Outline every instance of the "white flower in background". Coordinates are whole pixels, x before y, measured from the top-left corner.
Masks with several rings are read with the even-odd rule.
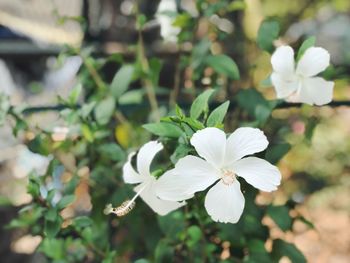
[[[271,76],[271,80],[275,88],[277,94],[277,98],[282,98],[292,102],[300,102],[309,104],[324,105],[332,101],[334,81],[327,81],[320,77],[316,77],[316,75],[325,70],[330,64],[330,56],[327,50],[319,47],[311,47],[307,49],[300,59],[296,66],[295,65],[293,49],[289,46],[281,46],[274,52],[271,58],[271,63],[273,68],[273,72]]]
[[[244,157],[266,149],[268,142],[265,136],[261,130],[247,127],[238,129],[227,138],[225,133],[221,130],[217,128],[206,128],[195,133],[190,141],[201,158],[195,156],[189,155],[179,160],[172,171],[165,174],[157,181],[157,195],[161,198],[166,200],[179,201],[191,198],[195,192],[202,191],[216,183],[208,192],[205,199],[205,207],[208,213],[214,221],[226,223],[236,223],[239,219],[243,211],[245,203],[244,197],[240,189],[240,184],[236,176],[244,178],[251,185],[261,190],[269,192],[277,189],[281,179],[281,174],[277,168],[266,161],[262,159],[254,157]]]
[[[174,0],[161,0],[158,6],[158,8],[155,16],[157,20],[160,25],[160,33],[162,37],[165,41],[172,42],[177,42],[177,37],[181,30],[179,27],[172,26],[175,20],[174,16],[177,14],[177,10],[176,1]]]
[[[136,164],[138,172],[135,171],[131,164],[131,160],[135,153],[135,152],[129,154],[127,163],[123,167],[123,178],[126,183],[133,184],[140,184],[134,188],[136,195],[129,201],[124,202],[120,207],[116,208],[111,207],[111,205],[108,205],[105,210],[105,214],[114,213],[119,216],[123,215],[130,211],[134,205],[134,201],[139,195],[147,205],[151,207],[154,211],[160,215],[165,215],[174,210],[184,205],[186,202],[178,203],[180,202],[167,201],[159,199],[156,195],[155,190],[155,184],[157,180],[150,172],[150,167],[151,163],[155,156],[159,151],[163,149],[162,144],[155,141],[150,141],[141,147],[137,156]]]

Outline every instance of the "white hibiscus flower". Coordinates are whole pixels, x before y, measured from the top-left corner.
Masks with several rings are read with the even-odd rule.
[[[174,0],[161,0],[158,6],[158,8],[155,16],[160,26],[160,33],[162,37],[165,41],[172,42],[177,42],[178,37],[177,37],[181,30],[180,28],[173,25],[175,19],[176,18],[172,16],[177,14],[177,10],[176,1]]]
[[[156,190],[159,197],[166,200],[179,201],[191,198],[195,192],[204,190],[216,182],[216,184],[207,192],[205,200],[205,208],[214,221],[226,223],[235,223],[239,220],[244,208],[245,200],[240,188],[240,184],[236,176],[244,178],[251,185],[261,190],[269,192],[275,190],[280,183],[281,179],[281,174],[277,168],[266,161],[255,157],[244,157],[266,149],[268,142],[265,136],[261,130],[247,127],[238,129],[227,138],[225,133],[221,130],[217,128],[206,128],[195,133],[191,139],[191,143],[202,158],[190,155],[183,158],[178,161],[174,169],[163,175],[157,182],[157,186]]]
[[[277,98],[282,98],[292,102],[300,102],[310,104],[323,105],[332,101],[334,82],[330,81],[327,81],[320,77],[316,77],[316,75],[325,70],[330,64],[330,56],[327,50],[319,47],[311,47],[306,50],[295,67],[294,52],[290,46],[281,46],[276,49],[271,58],[271,63],[273,68],[273,72],[271,76],[271,80],[275,88],[277,94]]]
[[[135,152],[129,153],[128,160],[123,167],[123,178],[125,183],[134,184],[140,184],[133,189],[137,193],[130,201],[124,202],[119,208],[113,208],[109,204],[105,210],[105,214],[114,213],[118,215],[124,215],[133,208],[135,199],[140,196],[147,205],[151,207],[152,210],[162,216],[184,205],[185,202],[180,203],[171,201],[162,200],[157,197],[155,193],[155,188],[156,178],[150,174],[150,165],[156,154],[163,149],[163,145],[156,141],[150,141],[141,147],[137,156],[136,164],[138,172],[135,171],[131,164],[131,160],[135,153]]]

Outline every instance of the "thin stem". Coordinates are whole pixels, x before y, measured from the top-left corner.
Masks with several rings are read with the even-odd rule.
[[[105,90],[106,88],[106,86],[104,82],[94,67],[91,63],[85,56],[81,56],[83,61],[83,63],[87,69],[89,73],[94,81],[97,87],[101,90]]]
[[[43,112],[50,111],[58,111],[62,110],[66,108],[71,108],[73,107],[61,104],[50,106],[37,106],[29,107],[25,108],[22,112],[24,114],[30,114]],[[284,102],[275,107],[275,109],[300,108],[304,104],[300,103],[292,103]],[[148,106],[145,104],[131,104],[129,105],[121,105],[119,108],[126,113],[129,109],[144,108]],[[344,106],[350,106],[350,101],[333,101],[328,104],[323,106],[333,107],[332,108]],[[185,103],[181,103],[178,105],[185,109],[189,109],[191,104]],[[236,101],[231,101],[229,109],[233,109],[237,107]],[[212,110],[214,108],[220,105],[216,103],[214,103],[209,105]],[[75,105],[73,108],[80,108],[80,105]],[[123,115],[123,120],[126,121],[126,119]],[[166,103],[160,104],[166,106]],[[314,106],[319,108],[320,106]]]
[[[175,106],[176,101],[180,90],[180,82],[181,74],[180,61],[181,53],[179,53],[177,60],[176,61],[176,65],[174,81],[174,87],[172,91],[170,92],[169,105],[171,107]],[[180,52],[181,52],[180,48],[179,47],[179,52]]]
[[[138,25],[137,26],[138,33],[137,52],[137,56],[140,62],[142,70],[145,73],[146,77],[141,80],[146,89],[147,96],[151,107],[152,111],[155,115],[155,117],[158,121],[160,119],[160,115],[159,111],[158,104],[154,88],[154,84],[149,78],[150,69],[149,65],[148,60],[145,54],[145,50],[143,38],[142,33],[142,27]],[[139,15],[139,8],[137,3],[135,6],[136,17],[137,16]]]
[[[159,121],[160,117],[158,105],[153,83],[149,78],[148,76],[142,80],[144,86],[145,86],[148,99],[152,110],[155,114],[156,119]],[[146,74],[146,75],[149,75],[150,69],[149,65],[148,60],[145,55],[145,53],[142,34],[139,30],[138,37],[139,35],[138,44],[138,53],[142,69]]]

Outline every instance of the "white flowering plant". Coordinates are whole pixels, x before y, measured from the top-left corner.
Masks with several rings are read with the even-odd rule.
[[[288,236],[293,234],[295,224],[300,221],[312,230],[313,224],[298,210],[301,201],[283,186],[294,173],[280,163],[293,146],[287,137],[294,132],[290,124],[292,118],[302,118],[307,124],[302,139],[309,144],[319,116],[312,109],[332,102],[336,70],[330,66],[330,55],[326,49],[317,46],[313,37],[292,45],[299,51],[295,54],[293,48],[282,41],[279,23],[270,19],[262,22],[252,54],[260,52],[270,65],[258,81],[268,77],[260,87],[251,73],[255,61],[240,47],[253,45],[229,14],[243,12],[245,5],[242,0],[229,5],[227,0],[210,5],[204,0],[180,10],[174,0],[163,0],[153,15],[154,21],[137,9],[133,15],[139,41],[129,46],[128,52],[99,57],[90,49],[70,47],[60,54],[60,59],[71,56],[80,56],[82,63],[75,85],[66,96],[59,96],[55,106],[28,107],[10,102],[8,97],[0,93],[0,121],[11,125],[13,133],[25,143],[31,151],[42,156],[48,164],[43,175],[33,170],[27,177],[27,191],[32,201],[22,207],[17,217],[6,226],[10,229],[20,229],[41,238],[36,252],[43,256],[43,262],[140,262],[277,262],[286,257],[292,262],[303,263],[307,259]],[[160,24],[160,38],[173,49],[168,53],[152,49],[152,41],[147,44],[147,29],[156,21]],[[55,120],[42,124],[32,123],[30,117],[44,111],[56,111]]]

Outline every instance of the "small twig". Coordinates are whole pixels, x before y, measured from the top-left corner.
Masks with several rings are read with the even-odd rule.
[[[174,81],[174,87],[172,91],[170,93],[169,102],[169,106],[172,107],[176,104],[177,99],[180,89],[180,81],[181,75],[180,60],[181,54],[179,53],[176,61],[176,65]]]
[[[68,106],[59,104],[60,105],[46,106],[39,106],[27,107],[21,112],[26,115],[30,114],[43,112],[50,111],[59,111],[69,107]],[[148,105],[144,103],[140,104],[119,105],[120,112],[127,112],[128,110],[143,109],[148,107]],[[331,107],[350,106],[350,101],[341,100],[343,101],[333,101],[326,105],[322,106],[313,106],[318,108],[323,107]],[[300,108],[304,104],[300,103],[292,103],[284,102],[275,107],[275,109]],[[178,105],[184,109],[189,109],[192,104],[186,103],[179,103]],[[238,104],[234,101],[231,101],[229,109],[232,110],[236,108]],[[219,103],[213,103],[209,105],[211,109],[212,109],[220,105]],[[120,122],[121,120],[126,121],[126,117],[116,116]],[[159,104],[166,106],[168,102],[163,102]],[[80,105],[76,105],[72,108],[80,108]]]
[[[154,88],[154,86],[151,80],[148,77],[143,79],[143,83],[146,89],[147,96],[152,110],[154,112],[157,119],[160,119],[158,104]],[[150,69],[147,58],[145,54],[144,46],[143,41],[142,34],[143,33],[139,32],[138,49],[139,57],[141,64],[142,70],[148,75],[150,71]]]
[[[83,56],[81,56],[83,61],[83,63],[87,69],[89,73],[94,81],[97,87],[102,90],[106,89],[106,86],[104,82],[92,64]]]
[[[153,84],[149,77],[150,69],[149,63],[145,53],[145,49],[144,44],[142,33],[142,28],[139,26],[137,26],[138,33],[137,52],[137,56],[140,61],[141,67],[143,72],[146,73],[146,77],[142,79],[142,84],[145,86],[147,95],[152,111],[155,115],[155,117],[158,121],[160,118],[160,114],[158,106],[158,103],[155,91],[154,82]],[[139,8],[137,4],[135,6],[136,15],[140,14],[139,13]]]

